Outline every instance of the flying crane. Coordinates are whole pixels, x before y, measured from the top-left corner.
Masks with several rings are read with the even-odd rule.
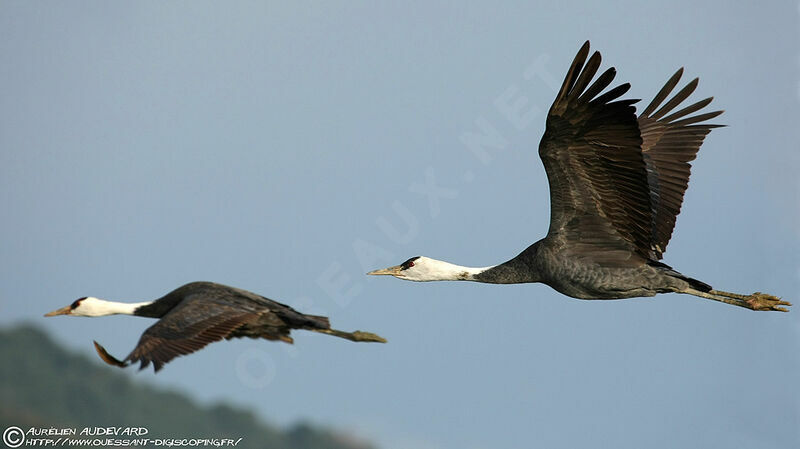
[[[615,299],[653,296],[659,293],[683,293],[755,310],[786,311],[791,304],[777,297],[759,292],[745,295],[715,290],[710,285],[682,274],[660,261],[671,237],[689,180],[690,167],[706,135],[718,125],[707,123],[723,111],[699,112],[713,100],[708,98],[675,110],[697,87],[698,79],[694,79],[664,103],[679,82],[683,72],[682,68],[672,76],[638,117],[634,105],[638,100],[620,98],[631,86],[625,83],[603,92],[612,82],[616,73],[613,67],[606,70],[592,83],[602,61],[599,52],[594,52],[588,60],[589,44],[588,40],[578,52],[548,113],[545,132],[540,142],[539,153],[549,181],[551,210],[550,225],[547,235],[507,262],[483,268],[465,267],[422,256],[411,258],[399,265],[367,273],[373,275],[387,275],[413,281],[462,280],[496,284],[543,283],[568,296],[583,299]]]

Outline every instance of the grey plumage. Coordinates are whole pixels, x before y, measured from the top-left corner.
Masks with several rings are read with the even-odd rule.
[[[261,338],[292,343],[291,329],[301,329],[328,334],[354,341],[385,342],[383,338],[367,332],[343,332],[331,328],[328,317],[303,314],[288,306],[248,291],[210,282],[194,282],[182,286],[149,304],[136,308],[134,315],[161,319],[146,330],[133,351],[122,361],[116,359],[95,341],[95,346],[102,359],[110,364],[122,367],[139,362],[142,370],[152,363],[156,372],[175,357],[192,353],[215,341],[240,337]]]

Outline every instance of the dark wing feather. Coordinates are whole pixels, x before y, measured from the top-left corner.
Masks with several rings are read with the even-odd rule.
[[[576,56],[547,117],[546,130],[539,147],[539,153],[548,176],[551,196],[551,219],[548,237],[564,239],[573,256],[586,257],[607,265],[624,265],[632,263],[636,257],[649,258],[651,254],[650,248],[652,217],[646,166],[641,153],[642,142],[633,105],[637,100],[616,100],[630,88],[628,84],[620,85],[598,96],[613,80],[616,71],[610,67],[590,86],[590,82],[600,65],[601,55],[596,51],[583,67],[590,48],[587,41]]]
[[[661,259],[671,237],[689,181],[691,165],[690,161],[694,160],[705,137],[712,129],[721,125],[702,123],[721,114],[724,111],[716,111],[685,117],[704,108],[711,102],[712,98],[702,100],[675,112],[671,112],[693,93],[699,82],[696,78],[689,83],[656,112],[654,112],[669,95],[678,83],[684,70],[680,68],[667,82],[647,108],[643,111],[638,120],[643,143],[642,150],[647,169],[648,180],[653,214],[651,246],[656,259]]]
[[[167,313],[155,324],[145,331],[136,347],[125,360],[132,363],[141,362],[141,370],[152,362],[156,371],[160,370],[163,365],[176,357],[198,351],[210,343],[226,338],[237,328],[257,320],[261,314],[256,310],[244,308],[239,304],[231,304],[216,298],[198,294],[187,298]]]

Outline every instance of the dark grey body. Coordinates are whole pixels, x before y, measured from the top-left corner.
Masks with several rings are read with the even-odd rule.
[[[226,338],[245,337],[279,340],[289,335],[290,329],[329,329],[329,321],[326,317],[303,314],[286,305],[248,291],[234,287],[205,281],[198,281],[181,286],[151,304],[138,308],[135,313],[138,316],[161,318],[174,309],[180,306],[184,312],[175,315],[164,331],[172,330],[175,334],[179,334],[187,326],[199,320],[206,319],[218,314],[222,311],[235,311],[254,315],[252,319],[231,332]]]
[[[161,319],[145,331],[136,347],[123,362],[117,361],[103,350],[101,355],[107,362],[123,366],[128,363],[141,362],[141,369],[152,363],[156,371],[175,357],[191,353],[215,341],[240,337],[260,338],[292,342],[290,335],[292,329],[304,329],[318,331],[331,331],[327,317],[302,314],[288,306],[248,291],[212,282],[192,282],[178,288],[149,304],[136,309],[134,315]]]
[[[597,262],[569,256],[569,252],[561,245],[554,245],[555,240],[542,239],[529,247],[513,259],[477,275],[475,281],[502,284],[539,282],[546,284],[562,294],[579,299],[620,299],[636,297],[650,297],[660,293],[676,292],[691,287],[704,291],[712,290],[710,286],[697,280],[686,277],[664,264],[654,261],[643,261],[633,266],[604,266]]]

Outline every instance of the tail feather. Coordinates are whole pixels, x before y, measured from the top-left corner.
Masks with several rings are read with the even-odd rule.
[[[698,290],[702,292],[710,292],[713,288],[713,287],[699,280],[686,276],[679,272],[675,270],[667,264],[657,261],[650,260],[648,263],[649,265],[663,269],[666,273],[672,277],[683,280],[688,283],[693,289]]]
[[[689,283],[691,287],[700,291],[705,292],[709,292],[713,289],[710,285],[696,279],[688,277],[683,276],[682,278]]]
[[[296,329],[305,329],[309,330],[324,329],[329,329],[330,325],[329,318],[324,316],[311,315],[302,313],[288,307],[284,310],[274,310],[273,312],[278,314],[278,315],[286,324],[289,328]]]
[[[304,315],[304,317],[311,327],[315,329],[330,329],[330,323],[329,318],[324,316],[308,315]]]

